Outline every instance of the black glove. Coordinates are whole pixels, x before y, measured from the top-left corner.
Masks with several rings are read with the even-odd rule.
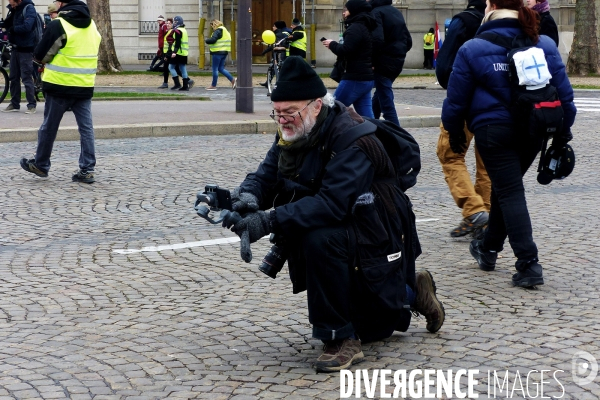
[[[574,138],[570,129],[568,129],[564,131],[559,135],[556,135],[553,137],[552,146],[556,148],[560,148],[564,146],[566,144]]]
[[[246,214],[243,219],[236,223],[231,230],[241,237],[241,246],[240,253],[243,260],[248,263],[252,260],[252,254],[250,245],[271,232],[270,227],[270,214],[264,211],[257,211]]]
[[[449,143],[451,148],[454,153],[459,154],[463,154],[466,150],[467,145],[467,141],[466,136],[463,130],[453,133],[449,132]]]
[[[241,189],[238,187],[233,190],[231,194],[232,210],[241,213],[253,212],[259,210],[258,199],[253,194],[246,192],[240,193]]]

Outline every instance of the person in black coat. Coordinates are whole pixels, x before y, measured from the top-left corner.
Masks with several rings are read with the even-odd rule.
[[[337,57],[336,66],[341,70],[341,80],[334,94],[335,98],[347,107],[353,105],[359,115],[373,118],[371,91],[374,85],[374,76],[372,66],[372,32],[377,26],[376,21],[370,13],[372,6],[365,0],[350,0],[345,5],[343,13],[346,29],[343,34],[343,43],[327,39],[322,41],[323,45],[334,53]]]
[[[539,34],[548,36],[555,42],[558,47],[559,43],[559,37],[557,24],[553,18],[550,13],[550,6],[548,0],[526,0],[527,7],[532,9],[538,13],[540,20],[540,27]]]
[[[415,272],[415,261],[421,249],[413,222],[414,216],[408,199],[401,208],[390,202],[395,185],[388,183],[396,175],[391,162],[380,141],[372,134],[360,138],[331,157],[332,145],[352,128],[365,121],[353,110],[334,100],[315,71],[300,56],[290,56],[282,65],[277,87],[272,92],[273,110],[271,116],[277,124],[277,134],[271,147],[256,171],[248,175],[239,187],[231,193],[232,208],[244,218],[234,223],[224,221],[241,239],[241,256],[248,263],[253,258],[249,245],[272,232],[276,237],[276,242],[285,252],[294,294],[307,290],[309,320],[313,327],[313,337],[324,341],[324,351],[315,363],[316,371],[338,371],[362,359],[361,341],[373,341],[388,337],[396,330],[407,330],[412,317],[407,306],[426,316],[428,331],[435,332],[441,328],[445,315],[442,305],[436,297],[433,279],[428,271]],[[368,268],[375,274],[385,271],[386,278],[377,277],[377,289],[367,296],[356,287],[365,283],[359,264],[351,255],[356,245],[349,232],[354,232],[351,221],[357,214],[365,217],[361,208],[364,204],[387,221],[402,219],[402,229],[401,254],[394,265],[388,256]],[[359,231],[370,237],[372,247],[385,249],[390,240],[382,235],[369,236],[366,229]],[[389,303],[373,305],[367,299],[380,298],[392,292]],[[395,277],[394,268],[405,271],[401,286]],[[366,218],[370,227],[377,222],[374,218]]]
[[[372,33],[373,59],[375,90],[372,100],[373,114],[377,120],[382,113],[384,119],[394,123],[400,125],[394,103],[394,95],[392,89],[392,84],[397,77],[401,73],[407,52],[412,48],[412,39],[407,27],[402,13],[392,5],[392,0],[370,0],[372,8],[371,14],[375,19],[378,25]]]

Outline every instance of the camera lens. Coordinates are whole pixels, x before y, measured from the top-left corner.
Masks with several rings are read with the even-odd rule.
[[[270,250],[264,258],[260,266],[259,265],[259,270],[275,280],[277,273],[279,273],[283,267],[287,258],[287,256],[282,248],[278,247],[277,245],[273,245]]]

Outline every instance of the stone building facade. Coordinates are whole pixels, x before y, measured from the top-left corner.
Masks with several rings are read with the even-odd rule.
[[[166,17],[183,16],[190,38],[190,53],[189,62],[193,64],[198,63],[200,50],[198,41],[200,17],[207,20],[202,34],[209,35],[209,22],[214,18],[222,20],[227,28],[235,27],[238,0],[111,0],[111,9],[114,39],[118,56],[122,64],[147,64],[149,59],[157,51],[156,18],[159,14]],[[333,54],[316,41],[313,52],[310,46],[311,25],[315,26],[315,38],[325,37],[335,39],[341,34],[341,14],[344,0],[252,0],[253,50],[254,62],[266,62],[266,58],[258,56],[262,47],[260,43],[260,33],[265,29],[270,29],[274,20],[283,20],[290,24],[292,18],[297,17],[304,21],[309,37],[308,59],[316,60],[318,66],[327,66],[332,64],[334,60]],[[419,68],[423,62],[422,37],[437,21],[443,39],[445,21],[464,8],[467,0],[393,0],[393,4],[403,13],[413,40],[413,49],[408,53],[405,68]],[[572,43],[575,14],[575,0],[550,0],[551,12],[559,27],[560,39],[560,51],[565,61]],[[37,11],[44,14],[49,0],[37,0],[36,5]],[[9,0],[0,0],[2,4],[2,15],[6,15],[6,6]],[[205,66],[209,66],[208,47],[204,51]]]

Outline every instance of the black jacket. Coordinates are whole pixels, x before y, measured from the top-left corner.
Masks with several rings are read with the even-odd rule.
[[[354,16],[350,16],[345,22],[347,28],[343,34],[343,44],[332,41],[329,48],[337,57],[338,66],[341,64],[344,71],[341,80],[369,81],[373,80],[372,59],[372,32],[377,26],[375,19],[368,13],[363,12]]]
[[[46,63],[51,62],[54,57],[66,44],[68,39],[60,21],[58,20],[52,20],[46,27],[42,39],[35,49],[33,55],[34,59]],[[92,22],[88,6],[80,0],[73,0],[59,9],[59,16],[75,27],[80,28],[87,28]],[[72,97],[86,99],[93,97],[94,87],[75,87],[58,85],[47,82],[43,82],[43,91],[51,94],[55,96],[66,97]]]
[[[472,3],[480,3],[472,1],[465,10],[455,15],[451,22],[444,42],[438,54],[436,61],[436,76],[439,83],[443,88],[447,88],[454,61],[460,47],[467,41],[473,38],[480,26],[484,16],[483,12],[473,6]]]
[[[548,36],[555,42],[558,47],[559,43],[559,37],[557,25],[550,13],[550,10],[539,14],[540,18],[540,27],[539,34]]]
[[[392,6],[392,0],[371,0],[372,9],[371,14],[375,19],[378,25],[372,33],[373,53],[373,66],[375,72],[393,80],[401,73],[407,52],[412,48],[412,39],[405,22],[403,15],[399,10]]]

